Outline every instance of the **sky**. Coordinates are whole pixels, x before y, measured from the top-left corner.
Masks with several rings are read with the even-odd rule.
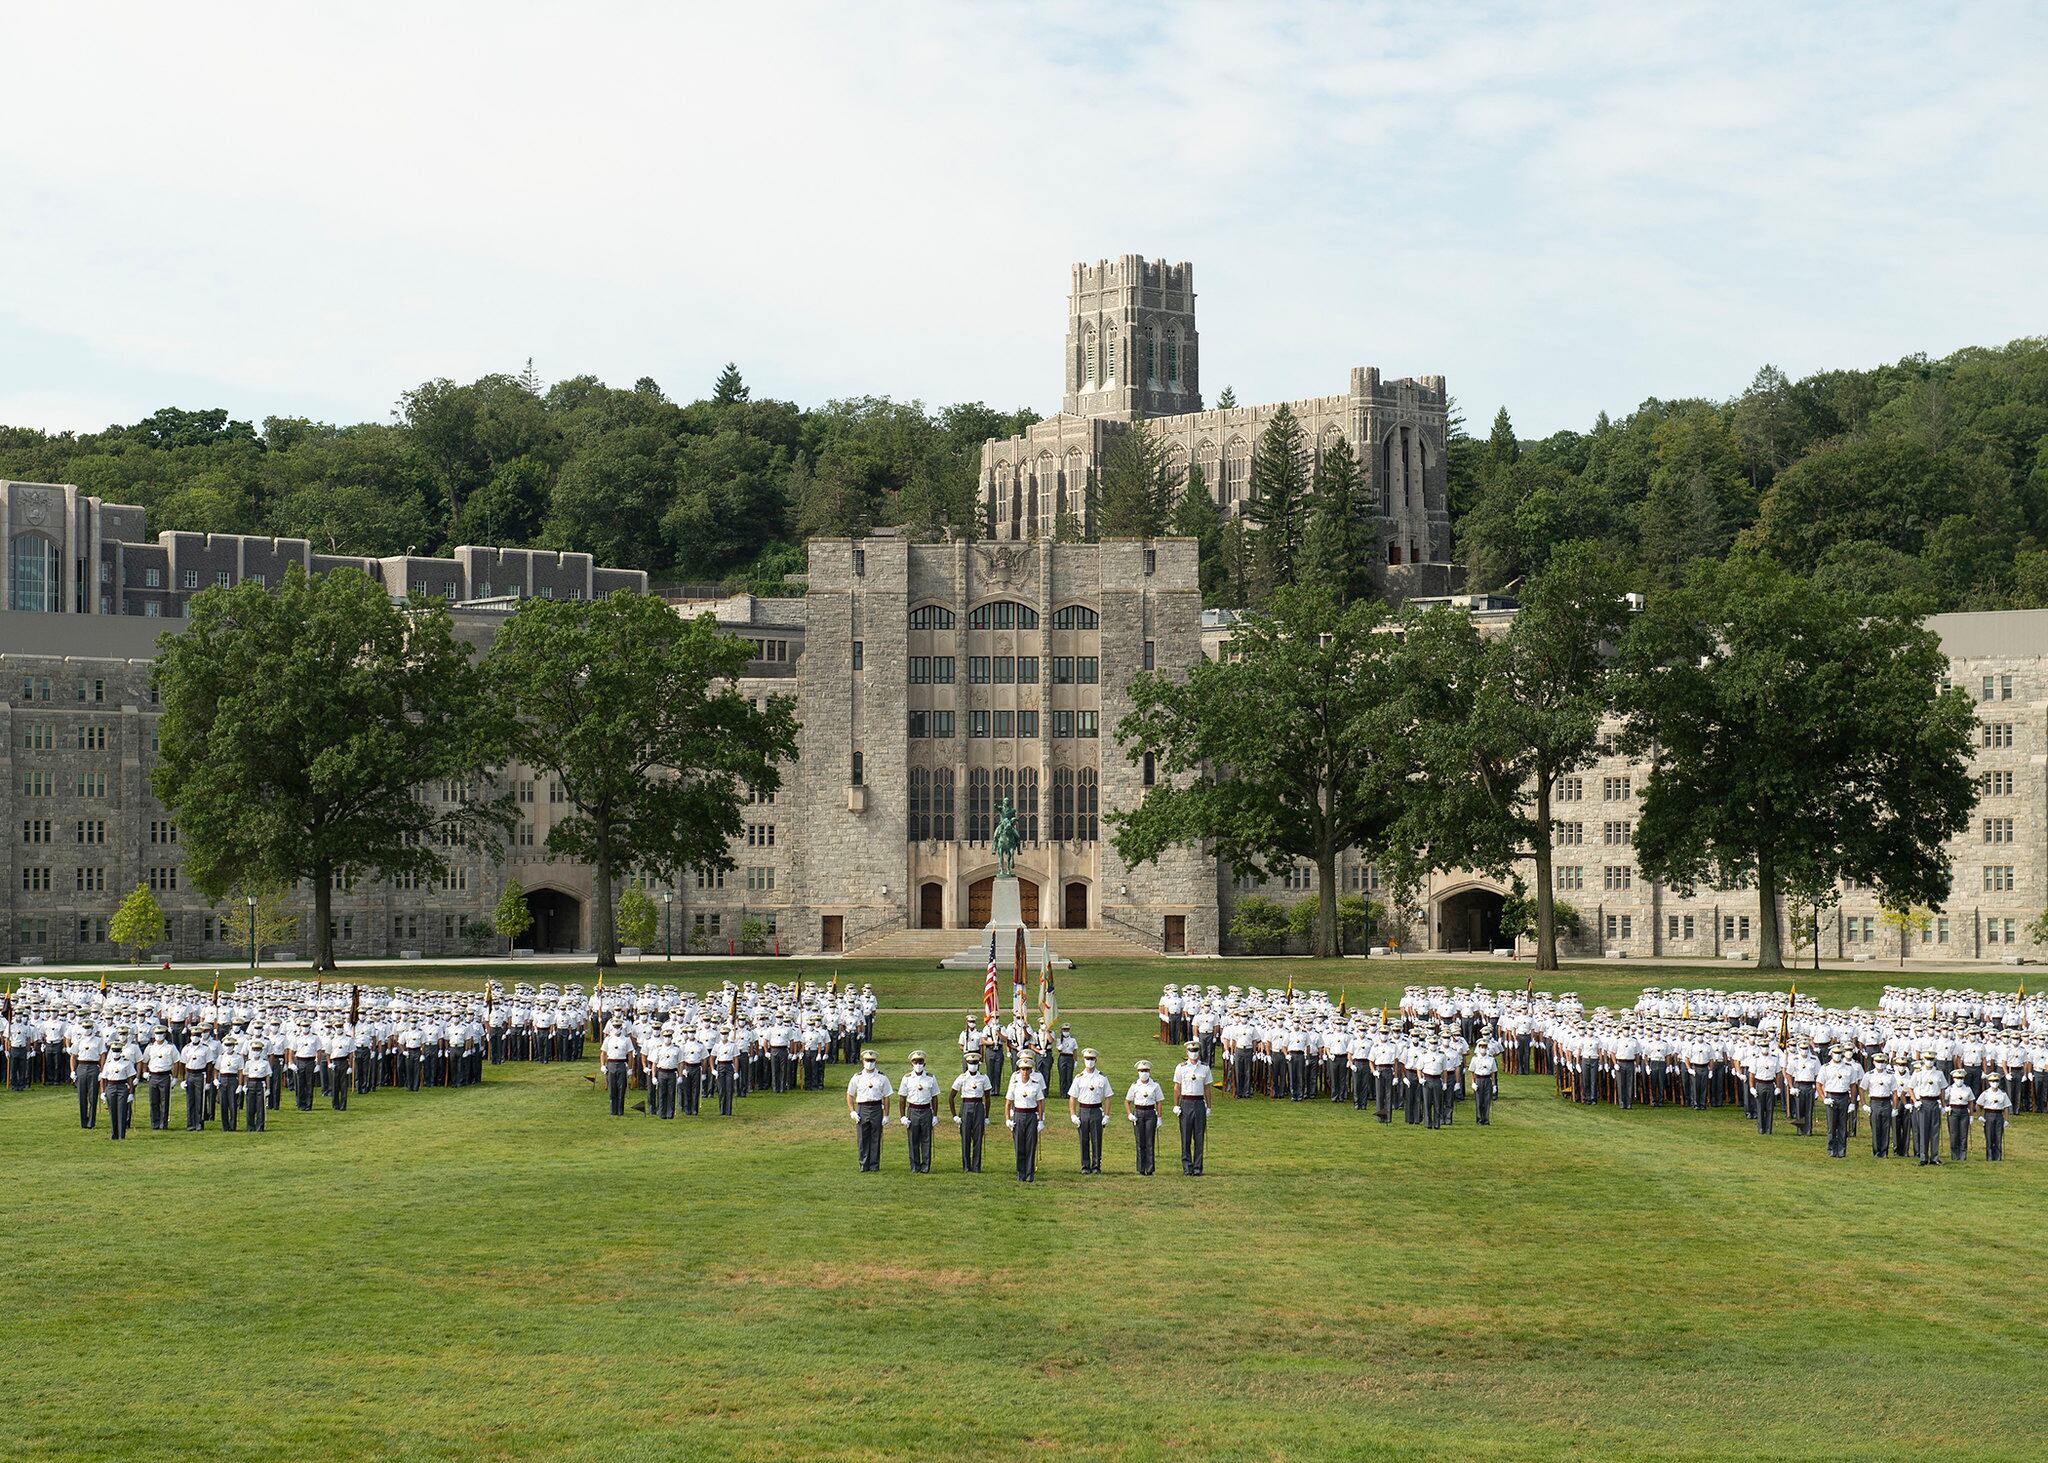
[[[316,6],[21,4],[1,8],[0,424],[89,431],[170,405],[346,421],[387,419],[400,392],[426,379],[535,368],[542,378],[654,379],[677,400],[705,395],[723,362],[736,361],[756,394],[815,403],[858,394],[1057,410],[1069,264],[1132,253],[1195,264],[1205,398],[1230,385],[1246,403],[1340,392],[1352,366],[1443,377],[1476,434],[1503,403],[1526,438],[1624,413],[1646,397],[1734,396],[1766,361],[1794,375],[2048,332],[2048,5],[1590,3],[1570,6],[1311,4],[456,4]]]

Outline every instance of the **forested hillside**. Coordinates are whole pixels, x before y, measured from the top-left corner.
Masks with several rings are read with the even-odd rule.
[[[0,426],[0,477],[74,483],[109,500],[144,505],[151,534],[171,529],[301,535],[323,550],[365,553],[438,552],[463,542],[587,550],[605,564],[649,569],[657,580],[745,580],[773,584],[802,564],[802,537],[904,522],[932,535],[969,522],[981,443],[1037,419],[969,402],[928,413],[921,404],[867,396],[804,409],[787,402],[755,399],[730,366],[705,399],[678,405],[648,378],[622,390],[582,376],[544,386],[533,374],[488,376],[466,385],[436,379],[400,395],[391,422],[337,426],[296,418],[267,417],[258,427],[220,410],[163,409],[142,422],[79,436]]]
[[[1686,562],[1744,543],[1835,586],[1866,591],[1913,590],[1935,609],[2048,606],[2048,339],[2031,338],[1998,348],[1971,348],[1937,361],[1914,357],[1876,369],[1827,371],[1795,382],[1766,366],[1744,392],[1725,402],[1651,399],[1617,422],[1602,414],[1589,432],[1561,432],[1539,441],[1516,441],[1504,408],[1486,440],[1461,439],[1452,450],[1452,508],[1460,559],[1470,566],[1474,587],[1497,588],[1541,567],[1553,546],[1578,537],[1610,543],[1649,588],[1675,581]]]
[[[168,528],[303,535],[324,550],[389,553],[469,542],[579,549],[666,580],[774,583],[801,564],[804,537],[900,523],[921,536],[972,530],[979,444],[1037,419],[971,402],[939,409],[870,395],[809,408],[753,397],[730,366],[705,398],[679,405],[647,378],[624,390],[584,376],[545,385],[531,373],[426,383],[401,395],[389,422],[339,426],[275,416],[253,426],[221,410],[163,409],[144,421],[82,436],[0,426],[0,477],[72,482],[111,500],[144,504],[152,533]],[[1453,429],[1449,480],[1457,549],[1475,588],[1501,588],[1543,565],[1554,545],[1584,537],[1610,544],[1648,588],[1675,581],[1688,562],[1746,542],[1825,582],[1862,590],[1912,589],[1933,609],[2048,605],[2048,340],[2034,338],[1870,369],[1826,371],[1794,382],[1768,366],[1728,401],[1650,399],[1615,421],[1603,413],[1589,430],[1518,441],[1504,406],[1483,439]],[[1285,432],[1262,444],[1254,481],[1287,485],[1293,507],[1226,530],[1175,512],[1174,487],[1145,488],[1155,465],[1139,450],[1109,464],[1098,500],[1110,529],[1199,531],[1211,559],[1203,580],[1213,603],[1245,603],[1345,552],[1363,496],[1347,481],[1318,501],[1329,463],[1277,460]]]

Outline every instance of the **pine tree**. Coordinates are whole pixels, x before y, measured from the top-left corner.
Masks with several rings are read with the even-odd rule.
[[[1174,509],[1168,528],[1172,534],[1195,539],[1198,547],[1199,585],[1204,606],[1219,606],[1228,575],[1223,559],[1223,520],[1207,488],[1201,465],[1190,466],[1185,489]]]
[[[1215,405],[1217,409],[1231,409],[1236,407],[1238,403],[1232,387],[1226,385],[1218,397]]]
[[[1175,505],[1174,488],[1162,444],[1140,416],[1109,445],[1100,477],[1096,521],[1100,538],[1146,538],[1159,536],[1169,512]]]
[[[750,390],[743,382],[735,363],[728,362],[715,383],[712,400],[718,406],[729,406],[750,400]]]
[[[1491,484],[1504,480],[1508,471],[1519,460],[1520,450],[1506,407],[1502,406],[1496,413],[1489,436],[1484,462],[1487,479]]]
[[[1253,590],[1255,602],[1263,604],[1276,590],[1294,582],[1307,519],[1309,452],[1304,432],[1289,408],[1283,404],[1275,411],[1254,449],[1250,471],[1251,496],[1246,511],[1255,525]]]
[[[1298,573],[1302,582],[1319,586],[1341,605],[1372,594],[1369,567],[1374,536],[1368,512],[1363,474],[1347,439],[1338,436],[1318,457]]]
[[[1252,558],[1250,539],[1242,516],[1232,516],[1224,523],[1221,533],[1221,559],[1223,568],[1222,607],[1241,610],[1250,604]]]

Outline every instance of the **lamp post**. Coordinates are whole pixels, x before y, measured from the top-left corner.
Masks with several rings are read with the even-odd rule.
[[[250,968],[252,972],[256,969],[257,959],[256,930],[256,915],[257,899],[254,894],[245,895],[245,901],[248,909],[250,949]]]
[[[664,960],[672,960],[672,935],[674,890],[663,890],[664,910]]]

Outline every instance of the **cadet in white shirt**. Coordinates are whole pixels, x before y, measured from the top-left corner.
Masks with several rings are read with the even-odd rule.
[[[911,1053],[912,1070],[904,1079],[899,1091],[899,1121],[907,1128],[910,1166],[913,1173],[929,1173],[931,1168],[932,1136],[938,1090],[937,1079],[927,1070],[925,1052],[918,1050]]]
[[[953,1120],[961,1129],[961,1155],[963,1172],[981,1172],[988,1100],[994,1088],[988,1076],[981,1071],[979,1044],[966,1058],[966,1070],[954,1079],[949,1097]]]
[[[1211,1069],[1199,1060],[1199,1047],[1190,1041],[1185,1048],[1185,1060],[1176,1067],[1174,1075],[1174,1111],[1180,1122],[1183,1173],[1188,1176],[1199,1176],[1203,1174],[1208,1107],[1208,1091],[1212,1078]]]
[[[1995,1071],[1985,1073],[1985,1090],[1977,1096],[1977,1106],[1982,1114],[1987,1162],[2001,1162],[2003,1157],[2003,1139],[2007,1114],[2012,1108],[2011,1097],[2003,1090],[2001,1074]]]
[[[1939,1164],[1940,1119],[1939,1114],[1943,1083],[1931,1060],[1923,1056],[1912,1079],[1912,1095],[1914,1099],[1914,1146],[1921,1165],[1930,1166]]]
[[[610,1116],[623,1116],[625,1111],[625,1098],[628,1066],[635,1052],[635,1044],[624,1032],[620,1021],[615,1016],[610,1022],[601,1047],[601,1061],[607,1088]]]
[[[1897,1080],[1888,1062],[1880,1056],[1863,1081],[1871,1120],[1872,1150],[1874,1157],[1881,1159],[1890,1156],[1893,1129],[1894,1095],[1897,1090]]]
[[[1080,1133],[1081,1173],[1097,1174],[1101,1171],[1104,1116],[1103,1106],[1114,1093],[1109,1078],[1098,1069],[1098,1057],[1094,1048],[1081,1051],[1083,1070],[1068,1087],[1070,1118]]]
[[[242,1056],[237,1046],[230,1042],[224,1045],[216,1060],[215,1070],[216,1104],[223,1132],[236,1132],[240,1106],[240,1091],[242,1064]]]
[[[259,1035],[245,1046],[242,1064],[242,1085],[248,1131],[253,1133],[265,1131],[267,1093],[277,1089],[268,1043]]]
[[[1164,1091],[1152,1077],[1152,1065],[1148,1060],[1136,1063],[1137,1078],[1124,1093],[1127,1117],[1133,1125],[1136,1153],[1136,1168],[1139,1175],[1150,1176],[1154,1173],[1156,1141],[1160,1109],[1165,1099]]]
[[[100,1084],[110,1115],[111,1138],[117,1141],[125,1139],[132,1118],[133,1096],[138,1068],[130,1052],[125,1032],[117,1030],[115,1040],[101,1065]]]
[[[1474,1051],[1469,1061],[1468,1071],[1472,1081],[1475,1109],[1475,1123],[1480,1126],[1489,1126],[1491,1106],[1497,1087],[1497,1061],[1489,1047],[1481,1044]]]
[[[159,1026],[152,1033],[153,1039],[143,1052],[142,1073],[149,1087],[150,1129],[157,1131],[169,1130],[169,1093],[178,1054],[177,1049],[168,1042],[166,1028]]]
[[[72,1075],[77,1090],[81,1127],[87,1129],[95,1128],[100,1095],[100,1068],[108,1053],[108,1041],[96,1031],[88,1028],[82,1031],[72,1052]]]
[[[212,1054],[210,1045],[194,1031],[178,1053],[177,1070],[181,1073],[185,1097],[185,1131],[203,1131],[206,1088],[209,1084],[208,1067]]]
[[[861,1053],[862,1068],[850,1079],[847,1089],[847,1102],[850,1120],[857,1124],[857,1150],[861,1172],[879,1172],[882,1131],[886,1119],[888,1099],[893,1095],[893,1087],[889,1079],[877,1069],[876,1055],[871,1049]],[[729,1111],[722,1088],[722,1111]]]
[[[1963,1162],[1967,1158],[1971,1110],[1977,1098],[1967,1082],[1965,1069],[1958,1067],[1951,1071],[1952,1082],[1943,1094],[1943,1102],[1946,1109],[1949,1143],[1949,1158],[1955,1162]]]
[[[1820,1070],[1819,1081],[1821,1096],[1826,1108],[1828,1151],[1830,1157],[1844,1158],[1848,1157],[1849,1113],[1854,1103],[1855,1074],[1852,1066],[1838,1053]]]
[[[1017,1176],[1022,1182],[1035,1183],[1035,1163],[1039,1131],[1044,1127],[1042,1111],[1046,1089],[1043,1077],[1020,1051],[1020,1059],[1007,1089],[1005,1104],[1006,1126],[1013,1132]]]

